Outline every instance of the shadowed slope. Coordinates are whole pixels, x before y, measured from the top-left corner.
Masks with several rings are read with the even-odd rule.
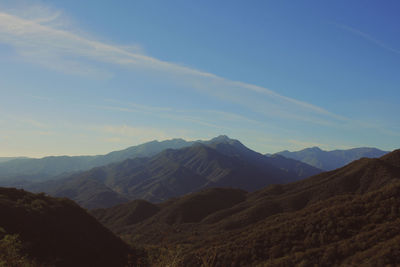
[[[100,224],[84,210],[70,200],[48,197],[41,194],[34,194],[21,190],[9,188],[0,188],[0,212],[1,216],[0,227],[4,229],[7,234],[18,234],[24,246],[24,250],[31,258],[35,258],[41,263],[48,264],[52,266],[125,266],[130,248],[118,238]]]
[[[152,216],[157,213],[161,209],[156,205],[151,203],[144,200],[136,200],[115,206],[110,209],[96,209],[91,211],[91,214],[94,216],[106,226],[111,229],[115,229],[116,232],[120,232],[124,231],[124,227],[134,224],[138,223]]]
[[[179,198],[174,198],[157,205],[141,200],[137,200],[110,208],[94,210],[90,212],[100,221],[115,232],[122,233],[129,231],[129,226],[145,221],[150,218],[146,224],[165,224],[170,225],[186,223],[198,223],[211,214],[231,207],[246,200],[247,192],[239,189],[225,188],[212,188],[203,190],[199,192],[186,195]]]

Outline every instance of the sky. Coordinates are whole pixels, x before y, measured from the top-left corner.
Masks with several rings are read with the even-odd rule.
[[[51,155],[85,155],[102,154],[150,141],[180,138],[188,140],[209,139],[221,134],[237,139],[250,148],[263,153],[272,153],[284,150],[297,150],[313,146],[328,150],[358,147],[376,147],[386,150],[400,148],[400,3],[395,0],[284,1],[186,0],[154,1],[123,0],[117,1],[87,1],[64,0],[40,1],[0,0],[0,157],[13,156],[41,157]]]

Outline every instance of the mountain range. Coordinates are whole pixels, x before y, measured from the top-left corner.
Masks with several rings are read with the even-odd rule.
[[[311,148],[307,148],[299,151],[291,152],[286,150],[275,154],[279,155],[296,160],[303,162],[320,169],[325,170],[333,170],[341,167],[355,160],[359,159],[363,157],[374,158],[380,157],[389,152],[383,151],[376,148],[356,148],[344,150],[340,150],[324,151],[317,147],[313,147]]]
[[[22,187],[32,182],[60,179],[69,176],[73,173],[89,170],[93,168],[119,162],[128,159],[132,159],[142,157],[151,157],[161,152],[166,149],[178,149],[190,146],[196,143],[201,143],[206,144],[212,141],[186,141],[182,139],[172,139],[163,141],[153,141],[118,151],[114,151],[104,155],[90,156],[51,156],[42,158],[10,157],[0,157],[0,185],[5,186],[13,186]],[[354,160],[364,157],[377,157],[381,156],[387,152],[372,148],[360,148],[345,150],[324,151],[314,147],[295,152],[284,151],[274,154],[267,154],[268,157],[277,157],[278,155],[297,160],[323,170],[330,170],[344,166]],[[219,139],[226,139],[226,136],[220,136],[211,140]]]
[[[362,158],[336,170],[318,174],[306,179],[286,184],[268,186],[256,192],[248,193],[240,189],[226,188],[211,188],[156,204],[141,200],[137,200],[109,208],[93,210],[92,214],[101,222],[126,240],[152,248],[154,255],[159,255],[157,265],[174,261],[176,266],[241,266],[245,265],[274,266],[397,266],[400,262],[400,181],[400,149],[379,158],[374,159]]]
[[[215,187],[231,187],[251,191],[257,190],[269,184],[284,183],[301,179],[321,172],[321,170],[298,161],[278,156],[268,157],[249,149],[238,141],[224,136],[220,136],[209,141],[195,143],[191,146],[179,149],[167,149],[152,157],[131,159],[121,162],[95,168],[85,172],[74,174],[66,178],[33,184],[25,188],[32,191],[38,192],[42,191],[58,197],[67,197],[74,200],[81,205],[89,209],[104,207],[108,207],[135,199],[142,199],[154,202],[161,202],[173,197],[177,197],[206,188]]]
[[[0,158],[0,183],[3,185],[19,185],[35,181],[42,181],[57,178],[61,178],[69,175],[74,172],[89,170],[96,167],[122,161],[130,158],[145,157],[152,156],[168,148],[176,149],[191,145],[194,142],[188,142],[182,139],[173,139],[164,141],[152,141],[137,146],[133,146],[123,150],[111,152],[105,155],[89,156],[53,156],[36,159],[37,158]]]
[[[40,159],[21,158],[8,161],[0,164],[0,183],[4,186],[18,186],[34,192],[45,192],[54,196],[70,198],[86,208],[91,209],[105,207],[109,207],[135,199],[142,199],[154,202],[161,202],[173,197],[177,197],[211,187],[231,187],[251,191],[260,189],[270,184],[282,184],[302,179],[323,171],[301,161],[305,161],[327,168],[344,165],[348,161],[365,156],[381,155],[387,153],[376,149],[362,148],[347,150],[323,151],[318,148],[311,148],[296,152],[290,152],[286,151],[268,156],[263,155],[248,148],[237,140],[222,135],[207,141],[188,142],[182,139],[174,139],[160,142],[154,141],[104,155],[96,156],[64,157],[48,157]],[[299,160],[288,157],[297,157]]]
[[[238,141],[223,135],[208,141],[198,142],[176,149],[165,149],[151,156],[128,159],[43,182],[31,183],[32,190],[47,189],[51,194],[73,198],[80,206],[65,198],[53,198],[42,193],[36,194],[13,188],[0,188],[0,265],[11,266],[250,266],[398,266],[400,262],[400,149],[376,158],[360,158],[338,169],[325,172],[302,162],[279,155],[265,156],[249,149]],[[79,206],[90,208],[90,212]]]

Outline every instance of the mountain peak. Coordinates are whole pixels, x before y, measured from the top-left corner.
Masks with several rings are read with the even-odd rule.
[[[226,142],[233,141],[233,139],[231,139],[226,135],[220,135],[210,140],[210,142]]]
[[[322,150],[317,146],[312,147],[305,150],[308,150],[317,152],[324,151]]]
[[[209,145],[226,144],[237,146],[244,146],[241,142],[235,139],[232,139],[230,138],[226,135],[220,135],[208,141],[204,142],[205,144]]]

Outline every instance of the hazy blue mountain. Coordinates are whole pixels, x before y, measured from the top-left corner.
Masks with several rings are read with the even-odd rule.
[[[301,161],[317,168],[325,170],[331,170],[339,168],[355,160],[359,159],[363,157],[372,158],[377,158],[382,156],[389,152],[383,151],[376,148],[357,148],[345,150],[341,150],[325,151],[317,147],[308,148],[294,152],[284,151],[276,153],[275,155],[279,155],[296,160]]]
[[[201,141],[191,142],[180,139],[175,139],[163,141],[152,141],[137,146],[133,146],[126,149],[109,153],[104,155],[92,156],[51,156],[38,159],[28,158],[17,158],[13,159],[9,158],[4,158],[5,162],[0,162],[0,185],[7,186],[23,187],[32,182],[42,181],[65,178],[75,172],[85,171],[96,167],[118,162],[128,159],[140,157],[151,157],[166,149],[177,149],[190,146],[196,143],[202,143],[212,147],[216,144],[220,144],[216,148],[219,152],[231,155],[231,150],[224,151],[224,144],[228,144],[236,147],[236,152],[240,156],[244,156],[263,164],[270,162],[274,165],[281,164],[280,168],[290,172],[295,172],[304,178],[316,173],[319,171],[305,165],[299,166],[299,162],[291,161],[283,158],[279,161],[273,157],[265,157],[258,153],[248,149],[238,141],[222,135],[208,141]]]
[[[6,162],[9,161],[16,159],[21,159],[25,157],[0,157],[0,163]]]
[[[129,159],[123,162],[96,168],[68,178],[55,181],[48,181],[27,189],[38,191],[44,191],[55,196],[71,198],[84,207],[89,208],[109,207],[122,202],[126,199],[144,199],[153,202],[158,202],[209,187],[235,187],[253,191],[269,184],[289,181],[291,177],[285,172],[273,166],[267,166],[263,169],[245,160],[227,156],[205,145],[199,143],[190,147],[177,150],[168,149],[150,158]],[[106,195],[106,202],[100,195]]]
[[[191,145],[194,142],[188,142],[182,139],[171,139],[173,140],[160,141],[152,141],[137,146],[133,146],[126,149],[109,153],[105,155],[91,156],[54,156],[37,159],[27,158],[20,158],[0,163],[0,181],[4,185],[18,185],[20,181],[43,181],[58,176],[63,177],[63,174],[88,170],[94,167],[105,165],[112,163],[122,161],[131,158],[152,156],[168,148],[172,148],[176,149]]]
[[[196,143],[189,147],[178,149],[167,149],[152,157],[144,158],[129,159],[122,162],[100,167],[59,180],[45,182],[28,187],[29,190],[46,192],[55,196],[68,197],[76,201],[81,205],[88,208],[106,207],[121,203],[129,199],[144,199],[154,202],[158,202],[210,187],[232,187],[252,191],[257,190],[269,184],[284,183],[301,179],[307,176],[321,172],[320,170],[303,163],[282,157],[269,158],[249,149],[238,141],[230,139],[224,135],[208,141]]]

